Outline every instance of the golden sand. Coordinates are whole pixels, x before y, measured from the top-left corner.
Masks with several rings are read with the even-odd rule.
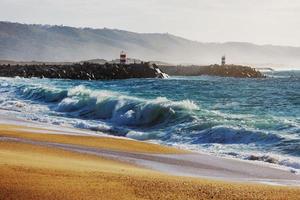
[[[55,142],[59,143],[80,145],[90,147],[94,147],[122,151],[130,152],[149,153],[166,153],[170,154],[175,153],[185,153],[186,151],[154,144],[143,142],[133,141],[135,140],[113,138],[107,137],[83,136],[70,135],[52,134],[47,134],[29,133],[26,127],[7,125],[0,125],[0,136],[6,136],[11,137],[28,139],[36,141],[42,141]]]
[[[13,199],[13,200],[42,199],[52,200],[61,199],[67,200],[74,199],[173,199],[246,199],[299,199],[300,195],[300,188],[268,186],[264,185],[247,184],[227,183],[218,181],[200,180],[200,179],[169,176],[160,173],[119,162],[95,156],[77,153],[56,149],[12,142],[0,142],[0,200]],[[52,139],[60,136],[44,134],[44,137],[51,136]],[[22,136],[21,132],[14,131],[20,137]],[[1,135],[6,131],[2,129],[0,131]],[[117,144],[124,144],[118,140]],[[83,140],[90,137],[84,137],[80,140]]]

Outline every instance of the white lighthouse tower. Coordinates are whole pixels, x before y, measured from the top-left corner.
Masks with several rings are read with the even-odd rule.
[[[120,64],[124,65],[125,63],[126,65],[127,57],[127,56],[125,52],[123,50],[120,54]]]

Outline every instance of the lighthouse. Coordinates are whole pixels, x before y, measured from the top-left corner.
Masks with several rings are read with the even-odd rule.
[[[127,57],[127,56],[125,52],[123,50],[120,54],[120,64],[124,65],[125,63],[126,65]]]
[[[223,56],[222,56],[221,60],[221,64],[222,66],[226,65],[226,59],[225,55]]]

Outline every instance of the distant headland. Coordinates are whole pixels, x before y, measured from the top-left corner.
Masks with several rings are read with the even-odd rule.
[[[111,60],[118,54],[121,49],[131,53],[132,57],[139,58],[143,60],[159,60],[171,63],[185,63],[205,65],[214,64],[216,60],[225,53],[232,63],[255,67],[269,67],[281,69],[299,69],[300,63],[300,47],[281,46],[269,45],[260,45],[244,42],[211,43],[194,41],[170,34],[162,33],[137,33],[128,31],[103,28],[105,29],[78,28],[65,26],[49,25],[25,24],[0,21],[0,60],[22,60],[53,61],[57,62],[66,61],[74,62],[101,57],[107,60]]]

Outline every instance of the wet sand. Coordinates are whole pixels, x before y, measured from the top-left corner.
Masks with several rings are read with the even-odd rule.
[[[66,130],[54,130],[49,127],[43,129],[36,127],[31,130],[30,126],[19,126],[1,123],[0,128],[0,199],[160,199],[210,199],[298,199],[300,195],[300,189],[295,185],[300,185],[300,176],[287,171],[241,161],[221,158],[214,156],[189,152],[163,146],[130,140],[111,137],[84,135],[75,129],[73,134],[64,134]],[[272,186],[260,183],[287,185],[293,186]]]

